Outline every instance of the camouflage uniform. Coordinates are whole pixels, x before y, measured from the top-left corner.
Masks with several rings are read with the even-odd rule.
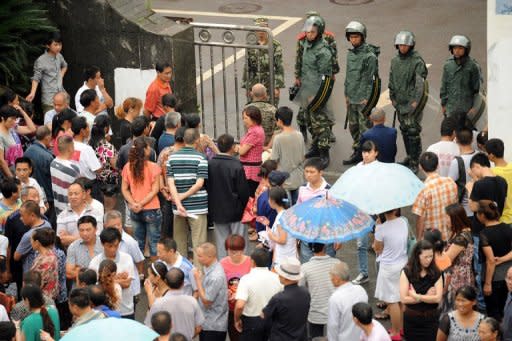
[[[414,101],[418,105],[423,93],[423,85],[428,73],[425,63],[419,53],[412,49],[405,56],[399,52],[392,60],[391,64],[388,88],[391,100],[396,111],[407,155],[405,163],[415,169],[419,162],[419,158],[422,151],[422,146],[420,133],[422,129],[421,123],[423,115],[423,111],[416,112],[415,107],[411,107]]]
[[[335,38],[333,33],[327,31],[323,33],[323,38],[327,43],[331,49],[332,55],[332,73],[335,74],[339,73],[340,69],[338,62],[337,50],[337,46]],[[302,59],[303,51],[303,47],[301,43],[306,39],[306,34],[302,31],[297,37],[296,57],[295,68],[295,78],[301,79]],[[311,123],[306,111],[300,106],[297,116],[297,124],[301,127],[307,127],[311,134]]]
[[[264,49],[247,49],[246,54],[246,61],[244,65],[243,82],[242,87],[248,90],[251,90],[252,86],[258,83],[263,84],[270,92],[270,63],[268,51]],[[280,42],[274,39],[273,41],[274,57],[273,63],[274,69],[274,88],[285,88],[284,77],[284,71],[282,55],[282,48]],[[277,108],[279,102],[279,98],[274,98],[274,104]]]
[[[350,132],[353,139],[353,148],[354,152],[358,151],[361,134],[371,126],[369,119],[362,112],[366,105],[360,103],[364,100],[370,100],[373,87],[374,77],[378,76],[378,56],[380,52],[378,47],[363,42],[360,46],[350,49],[348,53],[347,60],[345,87],[345,96],[348,102],[347,111]]]
[[[271,104],[267,102],[263,101],[255,101],[246,105],[246,107],[251,106],[255,106],[260,110],[262,118],[262,126],[264,130],[265,134],[265,141],[264,146],[268,145],[275,131],[278,129],[276,123],[275,115],[277,108]]]

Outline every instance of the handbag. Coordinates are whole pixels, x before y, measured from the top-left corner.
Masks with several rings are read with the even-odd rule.
[[[407,250],[407,254],[409,257],[412,251],[412,250],[417,242],[415,234],[412,231],[410,225],[408,221],[405,217],[400,217],[406,221],[408,229]]]
[[[253,212],[253,208],[255,204],[256,200],[255,197],[249,197],[249,199],[245,207],[242,217],[241,222],[244,224],[250,224],[254,222],[256,218],[256,214]]]

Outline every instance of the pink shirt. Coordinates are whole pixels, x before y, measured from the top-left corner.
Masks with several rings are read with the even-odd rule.
[[[313,197],[320,196],[325,196],[327,192],[327,188],[328,184],[325,180],[326,179],[322,179],[323,181],[322,185],[319,188],[315,189],[311,188],[309,181],[306,185],[299,187],[299,192],[297,201],[297,205],[308,200],[312,199]]]
[[[240,156],[240,160],[243,166],[245,173],[247,179],[259,182],[262,178],[258,176],[262,160],[263,147],[265,138],[265,134],[263,128],[259,125],[254,125],[248,129],[247,133],[242,137],[240,141],[240,145],[248,145],[252,146],[246,154],[242,156]]]
[[[234,264],[229,256],[227,256],[220,260],[220,263],[224,270],[226,276],[228,288],[228,298],[229,310],[233,311],[236,300],[235,299],[239,281],[241,277],[249,273],[251,269],[251,258],[247,255],[245,261],[240,264]]]

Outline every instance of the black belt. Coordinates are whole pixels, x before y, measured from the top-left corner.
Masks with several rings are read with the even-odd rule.
[[[261,161],[257,162],[241,161],[242,165],[247,166],[261,166],[262,164],[262,162]]]

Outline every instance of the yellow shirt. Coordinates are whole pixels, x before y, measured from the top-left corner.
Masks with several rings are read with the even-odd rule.
[[[503,213],[500,219],[500,222],[511,224],[512,222],[512,163],[508,163],[505,167],[495,167],[491,169],[495,175],[503,177],[506,181],[508,186],[507,190],[507,194],[504,207]]]

